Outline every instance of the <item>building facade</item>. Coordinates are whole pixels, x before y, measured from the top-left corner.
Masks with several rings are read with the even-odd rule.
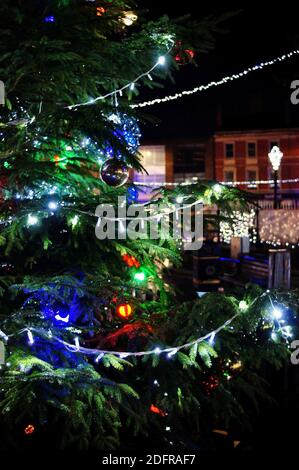
[[[157,186],[166,182],[168,183],[191,182],[202,179],[214,179],[213,139],[189,139],[187,140],[144,142],[139,150],[143,157],[141,163],[148,173],[134,173],[134,182],[139,183],[153,185]]]
[[[259,181],[273,180],[273,173],[268,154],[274,146],[278,146],[283,153],[283,157],[279,172],[279,180],[299,179],[299,129],[284,129],[282,130],[223,132],[219,132],[214,135],[214,151],[215,179],[219,181],[230,182],[249,182],[245,184],[238,185],[238,187],[255,192],[259,196],[264,195],[265,197],[272,194],[272,184],[266,183],[256,183]],[[281,195],[293,195],[299,192],[299,182],[282,182],[280,184],[280,191]]]

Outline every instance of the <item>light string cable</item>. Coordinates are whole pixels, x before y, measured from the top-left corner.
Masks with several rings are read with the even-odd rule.
[[[169,95],[162,98],[158,98],[151,100],[138,103],[131,105],[131,108],[140,108],[150,106],[167,102],[175,100],[204,91],[208,90],[210,88],[219,86],[227,83],[244,77],[250,73],[254,72],[284,61],[294,56],[299,54],[299,50],[293,50],[271,60],[249,67],[238,73],[223,77],[223,78],[217,81],[212,81],[205,85],[201,85],[189,90],[184,90],[180,92],[173,95]]]
[[[130,357],[138,357],[164,353],[168,353],[169,357],[175,354],[181,350],[202,342],[210,338],[214,339],[216,335],[232,323],[240,314],[239,312],[226,321],[216,329],[197,339],[178,346],[163,348],[155,347],[157,348],[148,351],[130,352],[124,352],[87,348],[80,346],[77,336],[75,339],[74,344],[69,343],[57,337],[47,330],[31,327],[27,327],[22,329],[18,332],[7,336],[3,331],[0,330],[0,337],[7,341],[11,338],[26,333],[28,337],[28,342],[31,346],[35,343],[33,333],[42,337],[55,341],[63,346],[70,351],[92,356],[106,355],[113,355],[121,358]]]
[[[117,101],[117,95],[121,96],[125,90],[129,89],[133,91],[136,83],[140,81],[142,78],[147,77],[152,80],[151,74],[157,67],[165,65],[166,60],[166,56],[170,53],[174,45],[173,40],[171,46],[167,51],[165,55],[160,55],[156,63],[147,71],[142,73],[133,80],[129,82],[125,85],[119,88],[100,96],[91,99],[87,101],[71,105],[66,106],[67,109],[72,110],[84,106],[93,105],[99,101],[104,100],[110,97],[114,97]]]
[[[180,186],[193,186],[205,180],[198,180],[191,182],[184,181],[182,182],[165,182],[167,181],[161,182],[140,182],[136,181],[132,183],[136,186],[147,187],[158,187],[156,188],[167,186],[179,187]],[[221,181],[220,184],[227,186],[250,185],[254,184],[261,185],[274,184],[274,180],[267,179],[269,180],[265,180],[231,181]],[[299,178],[295,178],[291,179],[279,179],[277,182],[281,184],[299,183]]]
[[[1,330],[0,331],[0,337],[7,341],[11,338],[22,335],[22,334],[26,333],[28,338],[28,344],[32,346],[35,342],[33,334],[34,333],[47,339],[56,341],[71,352],[86,354],[84,355],[96,356],[96,363],[106,354],[116,356],[120,358],[133,357],[141,357],[166,353],[169,358],[173,356],[181,350],[189,348],[206,340],[209,340],[210,344],[213,344],[216,335],[233,323],[235,319],[241,316],[242,312],[238,312],[217,328],[206,334],[196,339],[177,346],[168,347],[164,348],[156,347],[152,350],[135,352],[125,352],[88,348],[80,346],[79,339],[78,337],[75,338],[73,344],[67,342],[52,334],[51,331],[32,327],[26,327],[20,330],[19,332],[8,335]],[[256,301],[264,296],[269,294],[268,292],[264,292],[253,300],[250,305],[246,306],[248,310]]]

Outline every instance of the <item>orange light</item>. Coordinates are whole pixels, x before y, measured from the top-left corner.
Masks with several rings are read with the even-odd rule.
[[[55,164],[58,165],[60,160],[60,156],[59,155],[55,155],[54,158]]]
[[[97,7],[97,16],[102,16],[106,11],[107,10],[103,7]]]
[[[117,313],[118,317],[122,319],[126,319],[130,318],[133,312],[133,310],[130,304],[120,304],[117,308]]]
[[[27,435],[33,434],[35,430],[35,429],[34,425],[30,424],[24,429],[24,433]]]
[[[152,404],[150,407],[150,411],[155,414],[157,414],[163,417],[166,416],[166,413],[162,410],[156,406]]]

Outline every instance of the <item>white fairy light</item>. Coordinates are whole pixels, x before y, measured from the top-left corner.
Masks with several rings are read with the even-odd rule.
[[[58,206],[57,202],[53,201],[50,201],[48,204],[48,208],[51,210],[56,210]]]
[[[158,64],[161,65],[165,65],[166,61],[166,60],[165,56],[160,56],[158,60]]]
[[[277,308],[274,308],[272,312],[273,317],[277,320],[280,320],[282,318],[283,314],[281,310]]]
[[[131,105],[131,108],[140,108],[154,105],[172,101],[204,91],[205,91],[213,87],[217,87],[238,79],[242,78],[253,72],[257,71],[284,61],[294,56],[299,54],[299,50],[292,50],[292,51],[277,57],[271,60],[263,62],[257,65],[248,68],[238,73],[223,77],[223,78],[217,81],[212,81],[205,85],[200,85],[192,89],[184,90],[173,95],[169,95],[162,98],[158,98],[151,100]]]
[[[29,330],[27,330],[28,342],[29,345],[33,345],[34,343],[34,338],[32,332]]]
[[[27,218],[27,222],[28,226],[33,226],[37,224],[38,222],[38,217],[34,215],[30,214],[29,214]]]

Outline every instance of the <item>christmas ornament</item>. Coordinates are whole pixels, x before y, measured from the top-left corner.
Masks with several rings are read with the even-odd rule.
[[[113,158],[106,161],[102,166],[100,172],[100,176],[103,182],[112,187],[119,187],[125,184],[129,177],[129,169],[126,163],[114,158]]]
[[[97,16],[103,16],[105,14],[106,10],[104,7],[98,7],[96,8]]]
[[[139,126],[138,121],[134,118],[123,113],[117,112],[110,114],[107,118],[113,125],[113,135],[119,140],[121,144],[125,146],[127,150],[130,154],[135,155],[140,145],[140,139],[141,135]],[[100,156],[102,160],[106,160],[108,158],[112,158],[116,157],[120,159],[123,157],[120,152],[115,152],[114,144],[108,141],[105,144]]]
[[[35,428],[34,425],[30,424],[29,425],[25,427],[24,431],[25,435],[30,435],[34,433],[35,432]]]
[[[133,312],[132,306],[130,304],[126,303],[122,303],[117,306],[116,313],[119,318],[123,320],[127,320],[128,319],[132,316]]]
[[[163,417],[167,416],[166,415],[166,413],[162,410],[153,404],[150,406],[150,410],[153,414],[157,414]]]
[[[127,255],[129,254],[124,254],[122,257],[123,261],[125,262],[128,267],[132,267],[139,268],[140,266],[140,264],[138,260],[133,256]]]
[[[191,62],[195,56],[195,52],[191,49],[184,49],[182,45],[182,41],[177,41],[174,49],[174,53],[175,61],[180,65],[185,65]]]

